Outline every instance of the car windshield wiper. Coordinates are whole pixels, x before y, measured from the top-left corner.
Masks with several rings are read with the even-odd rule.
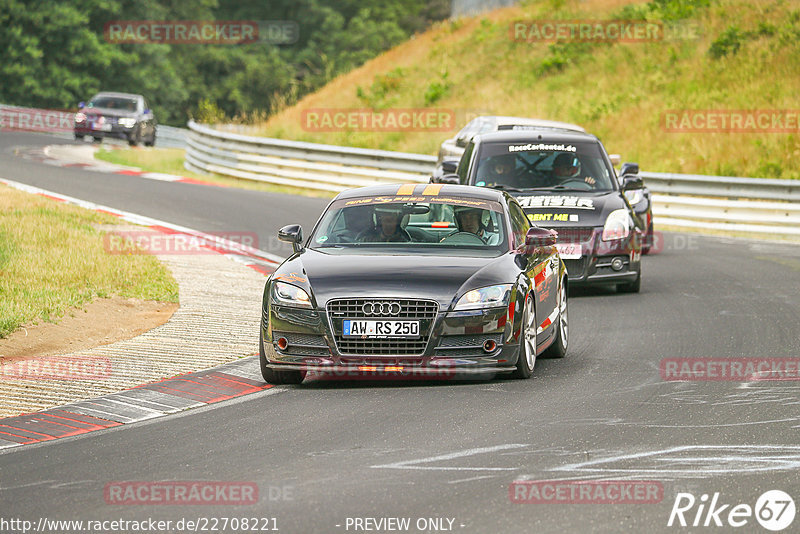
[[[488,184],[486,187],[492,188],[504,191],[517,192],[523,192],[523,190],[519,188],[502,184]]]
[[[569,188],[563,185],[556,185],[554,186],[541,187],[529,188],[525,188],[525,191],[549,191],[553,190],[560,191],[569,191],[586,192],[590,190],[582,189]]]

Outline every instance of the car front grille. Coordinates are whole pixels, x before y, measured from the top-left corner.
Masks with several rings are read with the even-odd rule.
[[[553,229],[558,233],[557,242],[560,243],[586,243],[590,242],[594,233],[594,227],[561,227]]]
[[[391,355],[422,356],[427,345],[438,310],[438,302],[427,300],[382,298],[379,299],[339,299],[330,301],[327,306],[327,310],[331,323],[337,348],[342,355]],[[418,320],[420,324],[420,338],[345,338],[342,334],[343,328],[342,323],[344,319],[361,319]],[[366,303],[390,302],[400,304],[400,312],[391,316],[386,315],[378,316],[365,314],[363,308]]]
[[[581,279],[585,276],[586,264],[587,256],[583,255],[580,259],[569,259],[563,260],[565,266],[567,270],[569,280],[570,279]]]

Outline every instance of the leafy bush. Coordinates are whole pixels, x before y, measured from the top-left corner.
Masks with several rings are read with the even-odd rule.
[[[718,59],[729,54],[735,54],[739,49],[743,41],[747,35],[736,26],[731,26],[721,33],[712,43],[708,52],[713,59]]]

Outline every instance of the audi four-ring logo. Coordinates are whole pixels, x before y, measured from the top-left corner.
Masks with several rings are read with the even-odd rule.
[[[386,316],[396,316],[400,314],[401,308],[400,304],[397,302],[367,302],[362,305],[362,310],[365,315]]]

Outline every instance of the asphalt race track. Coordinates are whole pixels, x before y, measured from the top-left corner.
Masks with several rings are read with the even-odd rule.
[[[538,360],[532,380],[349,382],[316,378],[176,415],[0,453],[0,514],[3,518],[100,520],[125,519],[271,518],[258,524],[285,533],[365,531],[380,524],[388,532],[386,518],[410,518],[409,532],[434,531],[437,526],[463,533],[573,531],[688,531],[667,523],[679,492],[691,493],[698,502],[685,513],[686,523],[710,521],[705,510],[716,492],[722,531],[766,532],[751,515],[739,530],[728,525],[730,509],[741,503],[755,509],[760,494],[779,489],[799,500],[800,489],[800,381],[671,381],[663,379],[658,368],[664,358],[797,358],[800,351],[800,246],[666,233],[662,252],[644,258],[642,294],[618,296],[613,289],[574,290],[570,300],[570,350],[565,360]],[[201,230],[258,232],[262,250],[283,255],[289,250],[272,238],[281,226],[299,221],[308,232],[326,200],[153,180],[45,165],[13,155],[13,146],[33,147],[58,142],[43,135],[0,134],[0,177]],[[107,504],[103,489],[116,481],[225,481],[254,483],[260,492],[256,504],[203,506]],[[664,489],[659,502],[622,504],[573,503],[539,504],[511,502],[509,488],[514,480],[594,480],[648,481]]]

